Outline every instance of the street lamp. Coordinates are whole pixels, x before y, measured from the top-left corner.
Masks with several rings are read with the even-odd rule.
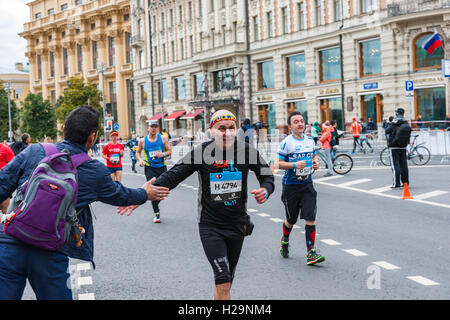
[[[104,72],[106,71],[106,67],[104,63],[102,62],[98,71],[101,75],[102,87],[103,107],[103,120],[105,139],[105,145],[108,141],[108,137],[106,131],[106,110],[105,91]]]
[[[12,130],[12,125],[11,112],[11,108],[10,93],[12,88],[11,87],[11,82],[7,82],[7,84],[6,88],[5,88],[8,93],[8,104],[9,122],[9,130],[8,132],[9,142],[12,142],[13,133]]]

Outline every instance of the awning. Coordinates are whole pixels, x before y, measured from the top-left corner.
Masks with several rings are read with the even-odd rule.
[[[197,109],[181,117],[180,119],[193,119],[197,117],[199,115],[205,111],[202,109]]]
[[[168,116],[163,119],[166,121],[171,121],[175,120],[186,112],[187,111],[184,110],[180,111],[176,111],[172,113]]]
[[[148,121],[156,121],[161,119],[162,117],[162,112],[157,114],[156,114],[147,120]],[[167,112],[166,113],[165,111],[164,116],[167,116]]]

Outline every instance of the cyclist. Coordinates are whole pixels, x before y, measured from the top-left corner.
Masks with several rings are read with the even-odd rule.
[[[124,148],[122,144],[118,142],[118,131],[113,131],[110,136],[112,141],[106,145],[103,149],[102,157],[106,160],[106,165],[110,173],[112,179],[115,181],[121,182],[122,176],[122,169],[123,171],[122,163],[122,159],[124,152]]]
[[[147,181],[151,180],[154,177],[158,178],[162,174],[167,171],[167,168],[165,158],[171,155],[172,149],[168,138],[164,135],[159,134],[159,123],[156,121],[150,121],[148,124],[148,132],[149,134],[139,141],[136,156],[140,166],[145,168],[145,174]],[[154,214],[153,223],[161,223],[159,205],[160,201],[152,201],[152,205]],[[144,158],[143,160],[140,153],[144,150]]]
[[[154,184],[164,186],[170,189],[174,188],[193,173],[197,172],[199,176],[200,187],[198,192],[199,214],[198,220],[200,237],[205,254],[213,269],[215,281],[214,300],[230,299],[230,291],[245,236],[250,235],[253,227],[250,218],[246,212],[248,176],[250,170],[254,171],[261,187],[250,192],[258,203],[263,204],[274,190],[274,178],[268,165],[254,147],[245,142],[236,140],[238,127],[235,115],[228,110],[219,110],[212,115],[210,125],[212,135],[214,139],[203,143],[190,152],[170,170],[160,176]],[[119,213],[132,212],[136,206],[117,209]]]
[[[293,227],[296,223],[299,217],[305,220],[305,232],[307,252],[306,259],[308,266],[325,261],[325,257],[317,253],[315,247],[316,227],[315,223],[317,207],[317,193],[313,187],[312,178],[312,174],[313,170],[318,170],[319,166],[319,162],[315,150],[314,139],[304,136],[305,122],[301,112],[294,111],[289,114],[288,119],[288,126],[292,134],[286,137],[279,146],[278,155],[275,166],[280,169],[284,169],[285,173],[282,180],[282,201],[285,207],[286,218],[282,227],[282,232],[280,253],[285,258],[289,258],[289,237]]]

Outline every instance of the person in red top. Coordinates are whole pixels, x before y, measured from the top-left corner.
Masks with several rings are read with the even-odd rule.
[[[330,125],[330,121],[326,121],[323,125],[324,129],[324,131],[320,139],[318,140],[321,142],[322,148],[324,151],[324,155],[327,165],[328,170],[324,177],[332,176],[333,174],[333,165],[331,155],[332,149],[331,145],[332,135],[333,130],[334,132],[334,127]]]
[[[355,153],[356,147],[359,146],[361,147],[361,142],[360,144],[359,138],[361,130],[361,124],[355,119],[357,118],[352,118],[353,122],[351,126],[351,128],[354,140],[352,153]]]
[[[115,130],[111,134],[111,142],[106,145],[103,149],[103,153],[102,157],[106,160],[106,165],[111,174],[111,178],[116,181],[121,182],[122,174],[122,162],[121,160],[124,154],[124,146],[118,142],[118,134]]]
[[[15,156],[13,150],[5,143],[0,143],[0,170],[8,164]],[[0,209],[5,215],[9,205],[10,199],[9,197],[8,199],[1,203],[0,205]]]

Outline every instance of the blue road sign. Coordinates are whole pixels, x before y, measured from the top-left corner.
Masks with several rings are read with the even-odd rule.
[[[119,124],[118,123],[114,123],[113,128],[116,132],[117,131],[119,130]]]
[[[414,91],[414,88],[413,81],[405,81],[405,90],[408,91]]]

